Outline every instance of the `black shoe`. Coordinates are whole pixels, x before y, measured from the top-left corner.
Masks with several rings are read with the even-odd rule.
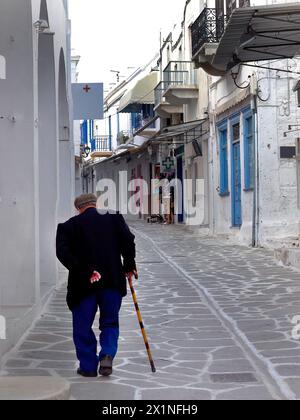
[[[113,368],[113,360],[112,356],[106,355],[100,362],[99,374],[106,377],[111,375],[113,371],[112,366]]]
[[[77,374],[84,377],[89,378],[94,378],[98,376],[97,372],[85,372],[80,369],[80,368],[77,370]]]

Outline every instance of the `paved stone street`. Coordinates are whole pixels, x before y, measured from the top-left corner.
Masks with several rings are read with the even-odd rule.
[[[74,374],[77,363],[72,341],[71,318],[65,304],[65,289],[57,290],[44,315],[37,322],[21,345],[11,353],[2,366],[1,376],[60,376],[71,381],[71,391],[73,399],[123,400],[171,399],[175,400],[238,399],[300,399],[300,341],[292,340],[292,317],[300,314],[300,274],[290,269],[277,265],[271,252],[235,246],[187,232],[182,226],[147,225],[141,222],[136,222],[131,225],[137,236],[140,279],[136,286],[137,293],[157,369],[157,374],[151,373],[130,293],[124,302],[121,317],[121,342],[112,378],[83,379]]]

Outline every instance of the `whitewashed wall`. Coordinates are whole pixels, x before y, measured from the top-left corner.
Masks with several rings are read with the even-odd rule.
[[[2,0],[0,6],[0,54],[6,58],[6,79],[0,79],[0,112],[4,118],[0,120],[0,228],[1,236],[0,271],[0,314],[7,318],[7,340],[0,340],[0,355],[14,344],[38,313],[45,298],[59,280],[55,255],[55,236],[56,224],[59,217],[70,216],[74,176],[73,151],[71,141],[72,131],[69,118],[69,87],[67,81],[68,71],[64,68],[62,56],[67,63],[67,49],[68,25],[66,17],[65,3],[61,0],[49,1],[31,0]],[[48,12],[50,28],[56,35],[38,35],[33,25],[40,17],[44,18],[46,12]]]
[[[297,124],[299,120],[299,111],[296,100],[296,94],[292,91],[297,79],[297,75],[259,69],[251,69],[243,66],[237,83],[244,86],[249,82],[248,76],[255,76],[260,90],[259,95],[264,101],[258,100],[258,122],[257,126],[259,151],[259,241],[261,245],[279,246],[283,240],[294,239],[299,235],[298,227],[300,214],[297,203],[297,182],[296,159],[280,159],[280,146],[294,146],[299,133],[295,132],[284,137],[284,133],[288,130],[289,124]],[[243,224],[240,229],[231,227],[231,195],[227,197],[220,197],[218,191],[220,184],[220,172],[219,141],[215,124],[223,119],[235,113],[248,104],[254,106],[250,94],[242,101],[241,90],[236,88],[233,83],[230,74],[222,78],[212,78],[210,88],[211,146],[211,175],[212,183],[210,191],[210,197],[212,209],[211,216],[212,220],[211,231],[217,234],[223,234],[235,237],[243,243],[250,244],[252,236],[253,208],[253,193],[243,191],[244,179],[244,159],[243,122],[241,117],[241,159],[242,191],[242,214]],[[228,142],[229,174],[229,189],[231,193],[231,165],[230,136]],[[276,62],[276,68],[287,69],[287,61]],[[299,68],[299,62],[295,60],[289,60],[288,65],[295,69]],[[260,64],[268,66],[270,62]],[[217,110],[224,110],[220,114]]]

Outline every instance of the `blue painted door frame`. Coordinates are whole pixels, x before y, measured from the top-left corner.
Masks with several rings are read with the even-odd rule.
[[[236,227],[240,227],[242,224],[242,210],[241,197],[242,193],[241,182],[241,163],[240,140],[240,122],[239,118],[231,121],[231,162],[232,172],[231,170],[232,178],[231,182],[232,196],[232,226]]]

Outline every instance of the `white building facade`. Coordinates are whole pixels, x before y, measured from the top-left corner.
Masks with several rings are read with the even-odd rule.
[[[299,79],[299,42],[300,34],[295,23],[300,14],[300,2],[252,0],[235,1],[227,0],[212,0],[208,2],[189,0],[183,6],[183,19],[172,32],[164,36],[159,54],[157,67],[159,82],[154,90],[155,96],[156,134],[149,138],[147,145],[120,158],[116,156],[97,165],[95,180],[106,176],[117,179],[120,168],[128,171],[129,179],[136,176],[148,179],[150,164],[150,179],[165,171],[164,162],[168,161],[172,174],[182,181],[191,180],[191,186],[183,191],[183,212],[175,217],[175,222],[190,225],[202,233],[222,236],[242,244],[275,248],[299,246],[299,198],[300,194],[299,103],[294,89]],[[120,85],[106,100],[115,99],[110,118],[120,130],[120,115],[118,109],[122,94]],[[202,210],[202,218],[195,220],[191,215],[195,207]],[[237,36],[234,30],[234,24],[238,29]]]
[[[0,314],[7,319],[7,340],[0,340],[0,355],[12,346],[33,320],[47,297],[59,281],[59,274],[55,254],[55,236],[57,223],[71,216],[74,191],[74,150],[72,138],[73,129],[70,120],[70,26],[67,13],[67,1],[25,0],[21,4],[19,0],[2,0],[0,7],[0,141],[1,155],[0,176],[0,221],[1,243],[0,272]]]
[[[228,68],[221,70],[213,66],[215,57],[222,56],[222,42],[230,29],[228,22],[231,13],[238,7],[259,6],[275,4],[276,10],[262,8],[261,13],[282,14],[283,18],[289,20],[291,16],[297,17],[299,2],[294,2],[295,9],[289,9],[285,2],[247,1],[243,2],[213,1],[200,5],[198,1],[191,0],[186,2],[181,30],[171,33],[163,45],[161,63],[162,81],[168,80],[168,70],[173,80],[163,87],[163,97],[156,109],[162,118],[169,118],[168,124],[180,124],[188,128],[188,122],[207,120],[208,126],[203,122],[202,138],[198,137],[202,150],[202,157],[195,154],[193,144],[187,136],[183,146],[176,151],[177,164],[177,176],[194,181],[201,177],[204,182],[202,189],[197,192],[194,187],[184,193],[185,224],[194,224],[189,218],[191,206],[202,206],[204,216],[199,226],[205,229],[212,235],[221,235],[247,245],[279,247],[297,245],[299,237],[299,155],[299,106],[294,88],[299,78],[299,60],[296,54],[296,48],[292,44],[292,58],[286,59],[281,58],[290,54],[284,50],[290,39],[284,40],[282,34],[291,31],[293,23],[283,28],[281,33],[274,35],[274,27],[266,23],[267,39],[274,37],[267,48],[259,44],[259,36],[251,33],[258,51],[253,52],[253,60],[247,59],[235,66],[228,62]],[[268,60],[261,61],[259,55],[263,52]],[[242,48],[233,42],[231,50]],[[186,68],[191,61],[195,64],[191,69]],[[183,68],[189,80],[183,80]],[[300,36],[295,30],[293,36]],[[178,136],[173,142],[178,144]],[[178,171],[178,163],[183,166]],[[182,156],[178,154],[181,148]]]
[[[194,47],[195,39],[192,39],[193,61],[209,73],[209,107],[208,111],[210,126],[209,153],[210,185],[208,198],[210,211],[210,233],[225,235],[247,245],[280,247],[284,244],[291,245],[299,240],[299,217],[297,167],[297,139],[299,135],[299,112],[297,96],[292,90],[298,80],[299,62],[297,55],[299,48],[295,47],[287,34],[291,33],[295,25],[290,21],[299,15],[299,1],[285,7],[286,1],[278,2],[250,0],[242,2],[216,1],[210,2],[201,12],[197,22],[203,21],[203,25],[214,25],[213,40],[211,33],[207,32],[202,46],[197,53]],[[238,18],[242,23],[247,9],[251,15],[246,23],[250,26],[241,30],[240,40],[233,40],[231,29]],[[226,41],[231,38],[231,51],[226,51]],[[236,53],[239,64],[234,65],[230,62]],[[227,53],[230,58],[227,62],[223,58]],[[280,17],[285,23],[274,22]],[[246,11],[234,10],[239,6]],[[297,38],[298,34],[295,30],[292,35]],[[228,67],[220,70],[221,64]],[[255,18],[260,14],[261,18]]]

